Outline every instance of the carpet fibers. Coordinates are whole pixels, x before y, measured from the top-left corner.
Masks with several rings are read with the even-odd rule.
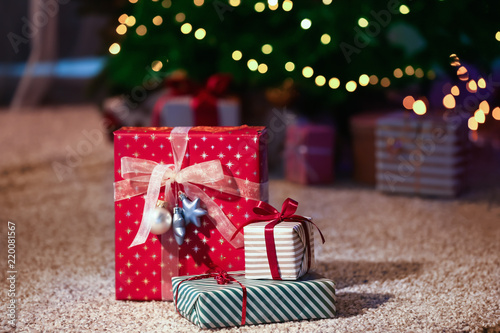
[[[114,300],[114,215],[112,198],[113,166],[112,145],[105,138],[95,134],[102,129],[97,111],[91,107],[59,107],[15,114],[0,112],[0,208],[1,298],[0,331],[11,332],[7,304],[16,299],[17,332],[193,332],[199,329],[176,313],[172,303],[121,301]],[[300,202],[299,213],[312,215],[328,241],[318,249],[317,271],[336,282],[338,314],[334,319],[283,323],[218,330],[228,332],[500,332],[500,190],[488,181],[458,199],[446,200],[381,194],[369,188],[340,182],[331,186],[305,187],[277,179],[270,182],[271,204],[278,206],[289,195]],[[15,268],[7,267],[7,221],[15,222]],[[10,270],[15,270],[14,297],[9,290],[12,283]]]

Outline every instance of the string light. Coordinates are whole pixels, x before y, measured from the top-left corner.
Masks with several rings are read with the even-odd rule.
[[[423,78],[424,76],[424,72],[421,68],[417,68],[415,71],[415,76],[418,78]]]
[[[330,43],[331,42],[331,38],[330,35],[329,35],[325,33],[325,34],[322,35],[320,39],[322,44],[326,45]]]
[[[362,74],[359,78],[359,84],[362,86],[367,86],[369,83],[370,79],[368,75],[366,74]]]
[[[335,89],[337,89],[340,85],[340,80],[338,78],[334,77],[329,80],[329,84],[330,88]]]
[[[368,20],[366,18],[362,17],[358,19],[358,25],[363,28],[367,27],[369,24]]]
[[[293,6],[293,2],[289,0],[285,0],[282,5],[283,10],[287,12],[292,10]]]
[[[477,109],[474,114],[474,119],[478,122],[476,123],[481,123],[481,124],[485,122],[485,116],[484,112],[480,109]]]
[[[474,131],[478,129],[478,124],[475,118],[474,117],[470,117],[468,120],[468,126],[470,130]]]
[[[370,78],[370,84],[372,85],[376,85],[378,82],[379,81],[377,76],[375,75],[371,75]]]
[[[315,78],[315,83],[317,86],[321,86],[325,85],[326,81],[326,78],[324,76],[320,75]]]
[[[159,16],[155,16],[152,21],[154,25],[158,26],[162,24],[163,22],[163,21],[162,17],[158,15]]]
[[[136,32],[139,36],[143,36],[147,33],[147,29],[145,25],[140,25],[136,28]]]
[[[493,118],[496,120],[500,120],[500,107],[497,107],[493,109],[492,114]]]
[[[475,81],[476,80],[470,80],[466,85],[466,89],[471,93],[473,93],[477,92],[477,85]]]
[[[161,61],[157,60],[153,61],[151,66],[153,71],[159,72],[158,71],[163,67],[163,63]]]
[[[121,24],[116,28],[116,32],[120,35],[124,35],[127,31],[127,26],[125,24]]]
[[[128,18],[128,15],[126,14],[122,14],[118,19],[119,23],[123,24],[125,23],[127,18]]]
[[[452,87],[451,90],[451,94],[454,96],[458,96],[460,93],[460,88],[459,90],[458,85],[457,87],[456,85]]]
[[[181,27],[180,29],[183,34],[189,34],[192,30],[192,25],[189,23],[184,23]]]
[[[485,100],[480,103],[479,108],[483,111],[485,115],[489,113],[490,109],[489,103]]]
[[[265,4],[263,2],[259,2],[255,4],[254,8],[256,12],[263,12],[265,8]]]
[[[304,77],[309,78],[313,76],[314,72],[314,70],[309,66],[307,66],[303,68],[302,73]]]
[[[113,43],[109,48],[109,52],[114,55],[119,53],[121,49],[120,45],[117,43]]]
[[[263,64],[259,64],[257,70],[258,68],[258,72],[262,74],[266,73],[268,69],[268,66],[266,64],[262,63]]]
[[[166,8],[170,8],[172,3],[171,4],[171,0],[166,0],[162,1],[162,7]]]
[[[380,82],[381,86],[385,88],[389,87],[391,82],[390,83],[390,79],[386,77],[385,77],[380,80]]]
[[[264,54],[269,54],[273,51],[273,47],[269,44],[264,44],[261,49]]]
[[[238,61],[242,59],[242,52],[238,50],[235,50],[232,54],[232,58],[233,60]]]
[[[138,0],[129,0],[130,3],[134,4],[138,2]]]
[[[203,5],[204,4],[204,0],[194,0],[194,4],[199,7]]]
[[[409,76],[413,75],[415,73],[414,68],[410,65],[405,68],[405,73]]]
[[[332,0],[323,0],[323,4],[326,5],[330,5],[332,2]]]
[[[132,27],[134,24],[135,26],[136,20],[134,16],[128,16],[125,21],[125,23],[128,27]]]
[[[234,7],[236,7],[240,5],[241,3],[241,1],[239,0],[229,0],[229,4]]]
[[[455,108],[456,104],[456,102],[454,96],[451,94],[446,94],[443,99],[443,103],[444,107],[448,109],[452,109]]]
[[[347,82],[345,87],[348,92],[353,92],[355,91],[357,87],[357,83],[355,81],[351,80],[352,81]]]
[[[272,0],[273,4],[269,4],[268,2],[269,9],[273,11],[277,10],[279,7],[278,3],[276,2],[278,1],[274,1],[277,3],[273,3],[275,2],[273,1]]]
[[[498,41],[500,41],[500,31],[497,31],[495,35],[495,39]]]
[[[393,73],[393,75],[397,78],[401,78],[403,76],[403,72],[400,68],[396,68]]]
[[[467,81],[469,79],[468,70],[463,66],[462,66],[458,68],[457,73],[458,78],[462,81]]]
[[[485,89],[486,87],[486,82],[484,78],[480,78],[477,83],[478,87],[482,89]]]
[[[258,66],[258,62],[254,59],[250,59],[249,61],[248,59],[247,65],[250,70],[253,71],[257,70]]]
[[[295,69],[295,65],[294,63],[289,61],[289,63],[288,61],[285,65],[285,69],[289,72],[293,71]]]
[[[195,31],[194,35],[196,39],[201,40],[206,36],[206,33],[205,29],[201,28],[200,28]]]
[[[414,98],[411,96],[406,96],[403,100],[403,106],[408,110],[412,110],[413,106],[415,102]]]
[[[305,30],[309,29],[310,28],[312,24],[311,20],[306,18],[301,21],[301,27]]]
[[[418,115],[422,115],[426,113],[427,109],[425,103],[421,100],[416,100],[413,104],[412,108],[414,112]]]
[[[399,8],[400,13],[404,15],[408,14],[410,11],[409,7],[403,4],[403,6],[402,4]]]
[[[176,13],[175,20],[180,23],[184,21],[186,18],[185,14],[181,12],[177,14]]]

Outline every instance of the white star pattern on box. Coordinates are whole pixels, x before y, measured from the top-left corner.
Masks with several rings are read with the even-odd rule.
[[[151,137],[151,139],[153,142],[156,138],[155,134],[151,134],[150,139]]]
[[[219,158],[220,159],[221,159],[225,157],[225,156],[221,151],[221,154],[220,152],[218,156]]]
[[[205,159],[209,156],[204,152],[201,154],[201,156],[204,160]]]
[[[234,165],[230,160],[227,164],[226,162],[226,166],[229,168],[230,168]]]
[[[239,152],[235,155],[235,156],[238,161],[242,156]]]
[[[233,148],[231,145],[228,145],[227,148],[229,151]]]

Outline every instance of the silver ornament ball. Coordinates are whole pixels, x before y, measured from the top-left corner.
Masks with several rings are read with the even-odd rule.
[[[150,218],[152,222],[151,229],[151,233],[156,235],[160,235],[166,232],[171,228],[172,222],[172,216],[165,208],[155,207],[150,213]]]

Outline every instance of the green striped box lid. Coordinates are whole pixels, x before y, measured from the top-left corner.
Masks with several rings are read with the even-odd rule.
[[[244,272],[230,272],[229,274],[247,287],[247,302],[246,321],[248,325],[311,319],[332,318],[336,313],[335,300],[335,285],[333,281],[314,274],[308,274],[295,281],[261,280],[248,279],[233,274],[244,274]],[[201,328],[216,328],[241,325],[243,291],[239,284],[232,282],[226,285],[219,285],[213,277],[205,279],[181,282],[178,292],[177,306],[180,314]],[[172,277],[174,296],[180,282],[193,276]]]

